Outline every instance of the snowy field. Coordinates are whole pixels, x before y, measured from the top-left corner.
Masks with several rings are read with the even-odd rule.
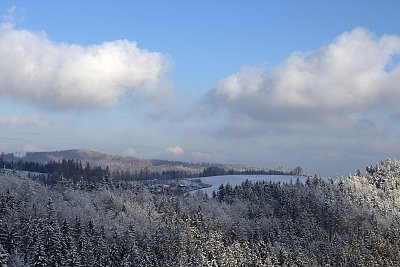
[[[291,179],[294,183],[298,176],[300,181],[305,182],[307,178],[303,176],[287,175],[222,175],[224,176],[219,176],[203,177],[199,178],[202,183],[211,185],[211,187],[206,188],[193,191],[190,193],[194,193],[201,190],[211,196],[213,191],[217,191],[220,185],[222,184],[226,185],[228,183],[233,187],[237,185],[241,185],[246,179],[254,183],[258,181],[262,181],[283,182],[290,183]]]

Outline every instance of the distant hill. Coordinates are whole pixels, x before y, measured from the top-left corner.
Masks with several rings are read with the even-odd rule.
[[[71,149],[71,150],[44,152],[27,152],[24,157],[12,157],[10,154],[6,155],[5,160],[9,161],[14,160],[30,161],[42,163],[46,163],[50,161],[60,161],[64,159],[72,159],[76,161],[80,161],[84,164],[88,163],[93,166],[109,167],[111,171],[119,170],[133,172],[145,169],[154,172],[161,172],[167,170],[181,170],[189,172],[201,172],[207,164],[197,164],[182,162],[160,160],[144,159],[128,156],[115,155],[103,152],[86,149]]]
[[[80,161],[84,164],[88,163],[92,166],[108,167],[113,172],[121,172],[136,173],[142,171],[159,173],[177,171],[195,176],[207,171],[212,175],[217,175],[221,172],[241,173],[250,172],[254,173],[271,172],[275,171],[267,168],[250,167],[243,165],[220,164],[204,163],[195,163],[154,159],[144,159],[128,156],[115,155],[103,152],[86,149],[71,149],[71,150],[44,152],[27,152],[24,157],[16,157],[12,154],[7,154],[3,156],[5,161],[20,161],[46,163],[50,161],[60,161],[64,159],[72,159],[76,161]],[[304,174],[301,167],[295,168],[288,168],[276,170],[278,172],[289,174],[301,175]]]
[[[121,167],[127,164],[133,166],[142,167],[150,165],[150,161],[145,159],[135,158],[137,157],[115,155],[103,152],[86,149],[73,149],[69,150],[48,152],[27,152],[25,156],[19,159],[26,161],[32,161],[36,162],[45,163],[51,161],[59,161],[63,159],[72,159],[78,161],[87,162],[94,165],[98,166],[111,165],[116,165],[116,167]]]

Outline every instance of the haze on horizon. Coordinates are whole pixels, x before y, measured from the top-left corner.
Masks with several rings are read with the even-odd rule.
[[[382,159],[399,157],[400,135],[400,86],[400,2],[396,1],[180,1],[85,1],[43,1],[37,2],[0,0],[0,151],[45,151],[84,148],[137,157],[202,162],[245,164],[271,168],[282,166],[300,166],[308,172],[324,175],[347,174]]]

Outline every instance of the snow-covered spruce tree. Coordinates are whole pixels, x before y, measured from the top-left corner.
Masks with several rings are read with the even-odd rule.
[[[34,260],[33,267],[43,267],[48,266],[48,257],[45,253],[44,249],[42,245],[39,245],[36,251],[35,257]]]
[[[49,200],[47,207],[48,211],[47,212],[48,215],[44,223],[43,235],[44,233],[43,239],[45,252],[49,257],[48,262],[49,260],[49,265],[57,267],[62,265],[63,260],[62,249],[62,237],[61,230],[56,217],[56,213],[53,201]]]
[[[372,184],[381,189],[385,191],[390,190],[398,189],[400,182],[400,162],[396,160],[386,159],[388,160],[378,162],[375,166],[371,166],[366,168],[365,178]]]
[[[20,240],[20,236],[18,230],[14,227],[11,226],[7,224],[5,224],[0,230],[0,241],[3,245],[4,249],[10,253],[11,253],[16,249],[18,245]]]
[[[7,267],[7,264],[9,260],[9,254],[6,252],[0,242],[0,267]]]

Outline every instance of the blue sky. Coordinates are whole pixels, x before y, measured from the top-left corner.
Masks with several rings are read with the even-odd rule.
[[[301,166],[309,171],[324,175],[347,174],[381,159],[399,156],[396,148],[400,143],[398,97],[400,34],[400,1],[25,1],[0,1],[1,30],[0,35],[0,111],[0,151],[58,150],[81,147],[134,156],[178,160],[242,163],[266,167]]]

